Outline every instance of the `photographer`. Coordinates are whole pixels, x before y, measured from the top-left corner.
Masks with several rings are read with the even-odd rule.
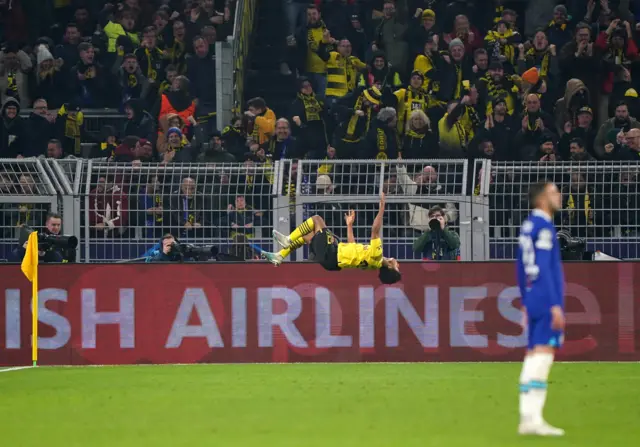
[[[218,248],[213,246],[197,246],[186,243],[180,243],[172,234],[168,233],[163,236],[160,244],[153,248],[145,257],[147,262],[176,262],[193,261],[206,262],[213,258],[216,258],[218,254]]]
[[[47,214],[45,228],[38,234],[39,250],[39,263],[73,263],[76,259],[77,238],[70,236],[65,236],[61,234],[62,224],[62,219],[60,214],[51,212]],[[20,232],[25,235],[20,238],[25,240],[22,245],[16,249],[15,254],[20,259],[24,258],[26,251],[27,243],[26,239],[31,231],[27,226],[22,229],[27,231]]]
[[[413,243],[413,251],[416,253],[421,253],[424,260],[457,260],[457,255],[460,244],[460,239],[458,234],[448,229],[446,225],[447,219],[444,210],[439,206],[435,206],[429,209],[428,218],[429,216],[429,228]]]
[[[175,238],[172,234],[165,234],[162,239],[159,249],[153,252],[149,258],[148,256],[147,262],[180,262],[184,259],[181,253],[177,248],[177,242]]]

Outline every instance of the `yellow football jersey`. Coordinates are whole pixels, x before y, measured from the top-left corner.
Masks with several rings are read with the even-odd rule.
[[[379,238],[370,241],[369,245],[354,243],[339,243],[337,256],[338,258],[338,267],[343,268],[381,269],[383,257],[382,246],[382,240]]]

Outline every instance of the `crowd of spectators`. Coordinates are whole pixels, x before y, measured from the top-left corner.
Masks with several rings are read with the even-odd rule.
[[[123,163],[245,162],[244,179],[254,179],[253,167],[267,167],[279,159],[482,159],[555,163],[562,160],[640,160],[640,147],[638,50],[640,2],[628,0],[517,1],[411,0],[282,0],[279,48],[280,73],[297,86],[287,112],[276,114],[262,97],[247,99],[245,112],[234,116],[223,130],[210,127],[215,109],[214,42],[231,35],[235,0],[129,0],[118,2],[70,0],[22,28],[10,24],[31,13],[28,1],[3,2],[6,42],[0,55],[0,94],[3,102],[0,132],[0,157],[42,156],[60,158],[82,155],[79,143],[96,142],[90,156]],[[151,192],[164,189],[162,177],[141,178],[135,192],[146,201],[138,206],[149,224],[172,221],[183,231],[224,223],[240,235],[250,237],[253,225],[266,220],[268,201],[248,199],[260,195],[246,182],[208,217],[198,211],[214,205],[197,202],[225,186],[223,174],[211,179],[180,178],[174,197],[159,204]],[[432,165],[417,172],[400,167],[384,183],[389,192],[410,190],[423,195],[449,188]],[[316,193],[362,192],[342,186],[360,173],[326,162],[312,175]],[[83,132],[83,108],[118,107],[127,117],[122,128],[106,126],[98,136]],[[125,209],[117,179],[104,176],[92,193],[100,195],[117,188],[113,203],[95,201],[94,229],[108,231],[113,228],[98,208]],[[577,215],[587,190],[568,191]],[[260,170],[266,195],[274,174]],[[295,170],[290,170],[286,194],[294,194]],[[20,108],[34,108],[29,118],[20,118]],[[622,172],[619,178],[636,179],[635,172]],[[259,8],[270,8],[270,2],[262,2]]]
[[[329,0],[310,3],[291,0],[284,3],[291,21],[285,45],[290,49],[281,71],[298,74],[299,92],[286,117],[296,139],[296,156],[326,157],[327,147],[335,148],[337,158],[417,159],[424,158],[487,158],[495,160],[552,162],[563,160],[640,160],[632,128],[637,128],[638,98],[636,71],[639,56],[635,19],[627,1],[612,0],[560,2],[534,1],[537,12],[547,9],[548,15],[529,35],[519,29],[527,2],[486,1],[392,0],[371,1]],[[508,6],[522,7],[520,13]]]
[[[3,37],[0,55],[0,92],[2,124],[0,128],[0,158],[53,156],[47,149],[53,138],[63,145],[59,158],[87,156],[122,161],[134,160],[195,161],[197,155],[187,143],[198,133],[197,126],[202,127],[201,144],[215,133],[214,119],[216,107],[215,42],[232,35],[236,0],[114,0],[110,1],[70,0],[50,1],[13,0],[0,2]],[[87,132],[86,127],[86,110],[115,109],[126,115],[126,122],[120,126],[105,126],[101,131]],[[151,143],[151,156],[140,157],[134,148],[139,141]],[[95,151],[82,153],[82,143],[95,143]],[[21,116],[21,110],[32,109],[28,117]],[[176,142],[172,135],[180,136]]]

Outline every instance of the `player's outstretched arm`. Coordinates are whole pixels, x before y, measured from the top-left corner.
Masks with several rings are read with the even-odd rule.
[[[383,223],[383,219],[385,207],[385,193],[380,193],[379,209],[377,215],[373,222],[372,229],[371,240],[377,239],[381,237],[381,232]]]
[[[355,211],[351,209],[346,215],[345,213],[345,220],[347,227],[347,237],[348,243],[355,243],[354,231],[353,230],[353,225],[355,221]]]

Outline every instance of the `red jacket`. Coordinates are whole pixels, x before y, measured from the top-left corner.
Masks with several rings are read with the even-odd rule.
[[[91,191],[89,201],[89,217],[90,225],[94,226],[99,223],[105,223],[105,226],[113,228],[125,229],[127,225],[128,203],[127,197],[119,187],[114,185],[107,190],[99,193],[96,189]]]

